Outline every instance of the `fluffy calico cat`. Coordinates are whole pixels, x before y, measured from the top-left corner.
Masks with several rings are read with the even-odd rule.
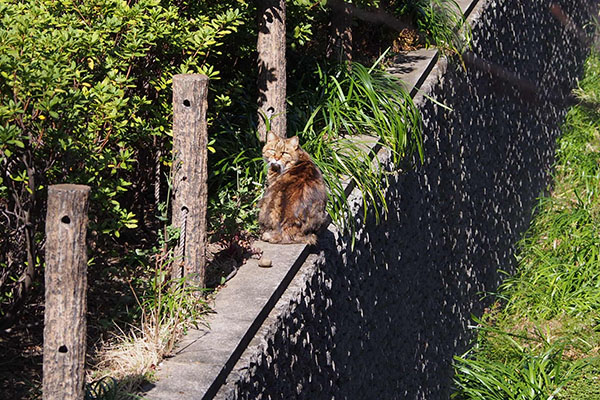
[[[269,133],[262,152],[264,159],[268,166],[267,184],[264,195],[259,204],[259,222],[262,232],[262,240],[274,243],[300,243],[315,244],[317,240],[316,232],[320,229],[326,219],[325,209],[327,200],[326,188],[320,171],[308,154],[299,145],[299,140],[297,136],[287,139]]]

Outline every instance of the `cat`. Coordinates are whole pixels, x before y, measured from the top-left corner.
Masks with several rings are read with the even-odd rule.
[[[299,140],[297,136],[289,138],[281,138],[270,132],[267,137],[267,141],[263,148],[262,153],[268,168],[266,187],[264,194],[259,203],[259,223],[262,233],[261,240],[273,243],[303,243],[314,245],[317,241],[316,233],[326,221],[327,190],[321,172],[306,152],[299,145]]]

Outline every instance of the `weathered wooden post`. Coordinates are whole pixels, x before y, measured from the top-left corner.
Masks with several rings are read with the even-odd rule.
[[[90,190],[88,186],[68,184],[49,186],[46,221],[45,268],[45,298],[43,364],[43,400],[84,399],[84,365],[86,350],[86,314],[87,264],[86,239],[88,199]]]
[[[205,278],[206,221],[207,191],[207,125],[206,120],[208,85],[208,76],[197,74],[184,74],[173,76],[173,143],[174,161],[172,221],[174,226],[180,228],[180,237],[176,252],[176,257],[172,274],[174,278],[184,276],[204,288]]]
[[[286,137],[287,123],[286,106],[286,0],[261,0],[257,2],[258,20],[259,18],[257,43],[258,59],[258,87],[259,91],[258,104],[258,129],[260,140],[264,142],[267,137],[267,118],[272,132],[279,137]]]

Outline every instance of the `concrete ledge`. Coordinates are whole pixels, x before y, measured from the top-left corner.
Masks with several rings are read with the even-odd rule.
[[[255,242],[255,246],[263,251],[263,257],[272,259],[272,267],[267,268],[259,267],[257,260],[251,259],[241,267],[235,277],[226,284],[216,295],[213,309],[214,313],[208,318],[209,327],[191,330],[178,345],[175,356],[163,362],[157,374],[158,382],[144,388],[144,395],[146,399],[166,400],[212,398],[216,393],[249,343],[308,255],[308,245],[275,245],[263,242]]]

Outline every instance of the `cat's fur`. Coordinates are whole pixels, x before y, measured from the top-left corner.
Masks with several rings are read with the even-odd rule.
[[[274,243],[300,243],[315,244],[317,240],[316,232],[320,229],[326,220],[325,208],[327,201],[327,190],[321,173],[308,154],[299,145],[299,141],[297,136],[288,139],[280,138],[269,132],[263,151],[263,157],[268,166],[267,184],[264,195],[259,204],[259,222],[262,232],[262,240]]]

